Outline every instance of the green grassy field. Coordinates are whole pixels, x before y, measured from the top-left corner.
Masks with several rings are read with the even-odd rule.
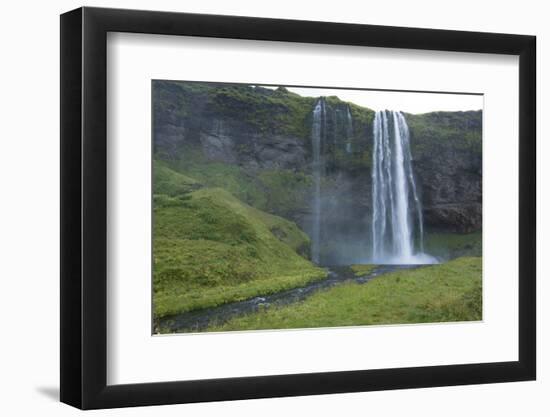
[[[191,178],[171,170],[161,164],[155,171],[155,190],[163,193],[154,195],[154,257],[153,302],[155,319],[200,308],[213,307],[224,303],[243,300],[260,294],[267,294],[303,285],[326,276],[326,271],[313,265],[307,258],[309,250],[309,239],[295,224],[280,217],[263,212],[241,202],[227,191],[219,188],[208,188]]]
[[[482,258],[472,257],[455,259],[444,264],[423,267],[418,269],[397,271],[374,279],[366,284],[344,284],[316,294],[302,302],[284,307],[267,309],[254,314],[234,319],[224,324],[210,327],[209,331],[308,328],[361,325],[419,323],[482,320]]]

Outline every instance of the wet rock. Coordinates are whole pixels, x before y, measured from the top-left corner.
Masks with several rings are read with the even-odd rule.
[[[445,204],[432,206],[424,208],[424,217],[425,223],[435,229],[442,230],[448,230],[463,233],[469,233],[481,229],[482,225],[482,207],[480,203],[466,204]]]

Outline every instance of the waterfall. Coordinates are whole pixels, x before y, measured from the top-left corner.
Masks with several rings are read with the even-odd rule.
[[[413,172],[410,144],[409,130],[405,119],[401,112],[388,111],[377,111],[375,117],[373,127],[374,144],[372,162],[372,223],[371,227],[372,253],[372,261],[376,263],[432,263],[436,260],[423,253],[424,249],[423,242],[424,237],[422,209]],[[415,251],[415,236],[419,249]]]
[[[353,125],[352,118],[349,106],[347,108],[347,113],[346,134],[346,152],[351,154],[352,150],[352,144],[351,142],[353,134]]]
[[[313,262],[318,264],[320,260],[321,217],[321,182],[324,164],[321,152],[322,144],[323,125],[326,119],[326,113],[324,101],[319,99],[313,110],[313,115],[311,135],[313,159],[312,167],[314,188],[313,193],[312,218],[311,253]]]
[[[399,126],[400,135],[403,137],[404,149],[404,160],[405,170],[408,174],[408,180],[411,186],[413,199],[414,201],[417,217],[419,236],[419,246],[420,252],[424,252],[424,240],[423,219],[421,202],[418,196],[416,184],[413,173],[412,164],[412,160],[410,148],[410,135],[408,126],[404,117],[401,112],[398,112],[397,122]]]

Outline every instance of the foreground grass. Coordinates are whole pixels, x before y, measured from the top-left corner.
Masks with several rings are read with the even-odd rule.
[[[300,303],[278,308],[273,308],[232,320],[224,324],[210,327],[208,331],[306,328],[360,325],[417,323],[482,320],[482,265],[481,258],[459,258],[444,264],[394,272],[374,279],[366,284],[345,284],[317,294]]]
[[[326,276],[326,271],[313,265],[306,257],[309,250],[309,239],[294,223],[244,204],[227,191],[219,188],[206,188],[193,179],[174,172],[163,165],[155,171],[156,189],[164,193],[154,195],[154,258],[153,303],[155,319],[201,308],[207,308],[230,302],[239,301],[261,294],[268,294],[303,285]]]

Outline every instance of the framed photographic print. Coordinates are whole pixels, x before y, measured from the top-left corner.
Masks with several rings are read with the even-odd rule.
[[[536,376],[535,257],[535,38],[530,36],[145,11],[82,8],[61,15],[61,401],[85,409],[531,380]]]

